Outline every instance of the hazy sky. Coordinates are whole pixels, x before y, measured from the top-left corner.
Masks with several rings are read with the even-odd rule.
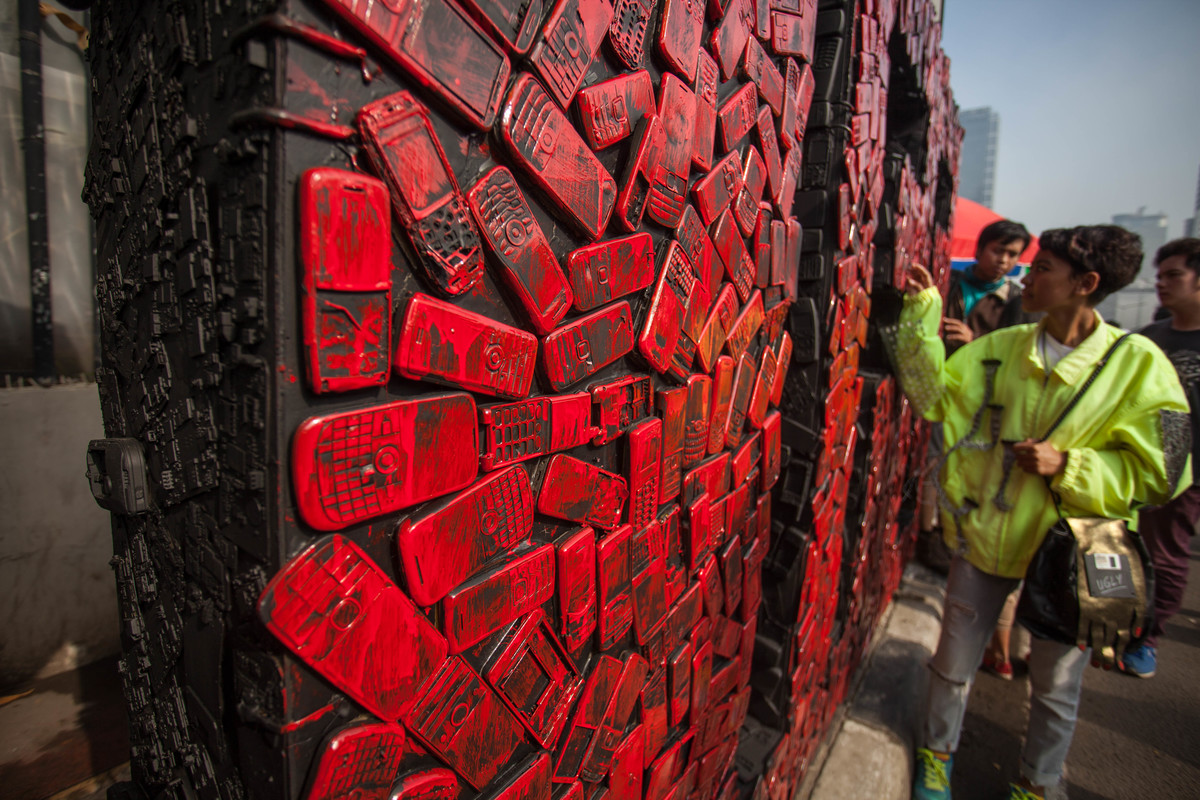
[[[951,59],[951,86],[960,109],[990,106],[1001,115],[994,201],[995,211],[1025,223],[1032,230],[1111,221],[1112,214],[1130,212],[1167,213],[1169,238],[1181,236],[1183,220],[1192,214],[1200,171],[1200,0],[945,0],[943,48]]]

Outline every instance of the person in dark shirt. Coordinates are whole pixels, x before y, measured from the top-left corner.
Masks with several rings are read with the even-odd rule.
[[[965,269],[951,273],[943,321],[943,337],[947,345],[947,355],[977,337],[998,329],[1036,320],[1036,316],[1023,312],[1021,306],[1021,287],[1015,280],[1005,277],[1017,264],[1018,258],[1031,241],[1031,233],[1020,223],[1005,219],[991,223],[981,231],[976,244],[976,261]]]
[[[1191,407],[1193,470],[1200,468],[1200,305],[1200,238],[1185,238],[1168,242],[1157,251],[1155,258],[1157,273],[1156,287],[1161,306],[1171,313],[1168,318],[1150,324],[1139,332],[1157,343],[1174,365]],[[1194,484],[1164,506],[1142,508],[1139,527],[1153,559],[1155,570],[1154,623],[1143,644],[1126,652],[1120,664],[1122,672],[1147,679],[1156,673],[1157,643],[1167,620],[1181,609],[1188,574],[1190,541],[1200,517],[1200,484]]]

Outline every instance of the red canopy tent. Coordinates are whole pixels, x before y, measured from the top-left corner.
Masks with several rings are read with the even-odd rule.
[[[956,198],[951,246],[951,260],[957,262],[973,262],[975,258],[976,241],[981,230],[992,222],[1003,219],[1001,215],[982,205],[963,197]],[[1038,248],[1038,241],[1035,235],[1018,260],[1019,264],[1026,265],[1030,263]]]

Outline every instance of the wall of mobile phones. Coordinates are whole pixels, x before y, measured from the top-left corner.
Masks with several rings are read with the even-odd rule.
[[[93,142],[85,194],[97,221],[97,289],[104,366],[97,372],[107,437],[88,449],[93,491],[112,516],[134,778],[114,791],[119,798],[355,800],[789,800],[803,784],[913,546],[912,516],[926,436],[890,375],[876,329],[894,316],[910,262],[944,273],[961,135],[934,9],[926,0],[231,0],[146,5],[112,0],[92,11]]]

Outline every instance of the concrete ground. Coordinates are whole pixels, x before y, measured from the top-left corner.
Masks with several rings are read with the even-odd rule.
[[[1052,800],[1125,800],[1132,798],[1191,800],[1200,797],[1200,540],[1193,539],[1191,576],[1182,611],[1169,622],[1159,645],[1158,673],[1151,679],[1136,679],[1117,671],[1086,670],[1079,722],[1066,765],[1066,781],[1048,794]],[[928,678],[923,664],[937,644],[945,580],[920,566],[912,563],[876,638],[874,648],[856,680],[855,690],[825,748],[825,759],[797,796],[814,800],[899,800],[910,798],[911,766]],[[953,796],[970,800],[1005,800],[1009,781],[1015,779],[1028,711],[1028,678],[1023,662],[1017,661],[1015,681],[1004,681],[981,671],[973,685],[952,778]],[[1014,636],[1014,650],[1018,655],[1023,647]]]
[[[914,562],[910,564],[876,635],[871,652],[856,680],[853,696],[845,706],[841,726],[829,739],[825,761],[800,791],[813,800],[907,800],[910,796],[913,750],[928,679],[925,663],[936,647],[942,612],[944,578]]]
[[[0,698],[0,795],[7,800],[100,800],[112,782],[128,779],[129,738],[124,704],[115,658],[107,658],[74,670],[33,682],[23,690]]]

